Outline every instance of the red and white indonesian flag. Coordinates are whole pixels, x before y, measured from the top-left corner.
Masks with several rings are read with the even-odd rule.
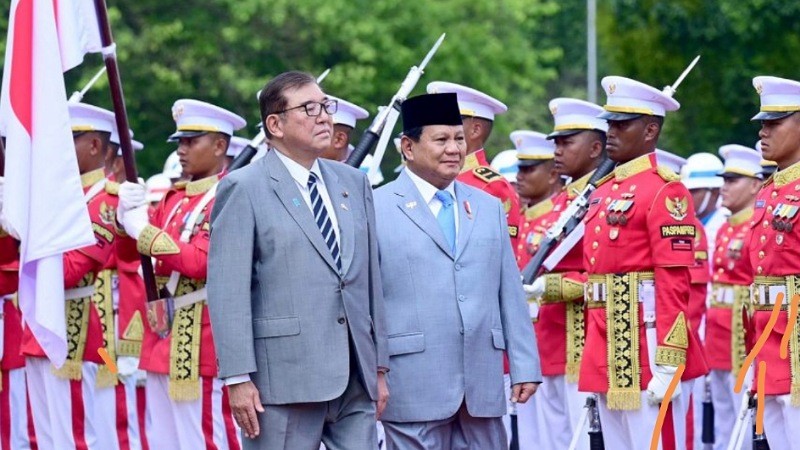
[[[0,106],[0,129],[7,138],[3,213],[7,222],[20,236],[20,257],[19,300],[24,319],[53,364],[60,368],[67,356],[63,267],[63,253],[95,243],[81,184],[69,120],[63,72],[79,64],[87,52],[101,50],[99,32],[92,0],[12,0]]]

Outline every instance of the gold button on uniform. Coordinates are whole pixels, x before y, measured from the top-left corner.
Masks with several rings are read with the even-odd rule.
[[[599,234],[601,230],[601,228],[598,224],[598,226],[596,226],[594,230],[596,234]]]
[[[763,234],[760,238],[760,243],[764,244],[765,242],[766,244],[767,237],[764,235]]]
[[[778,197],[778,193],[774,191],[773,191],[771,195],[771,198],[774,199]]]
[[[599,214],[599,218],[601,218],[601,219],[605,217],[605,212],[601,211]]]
[[[716,261],[714,261],[718,264],[722,263],[721,262],[721,258],[716,258]]]
[[[757,272],[758,274],[762,274],[763,272],[763,268],[760,266],[757,267]]]
[[[759,251],[758,255],[759,259],[763,259],[765,257],[765,253],[762,249],[762,251]]]
[[[767,209],[767,213],[771,213],[773,209],[773,207],[772,206],[768,206]]]
[[[592,245],[592,249],[597,249],[599,246],[599,244],[596,240]]]
[[[590,260],[590,264],[593,265],[595,264],[596,260],[596,258],[595,257],[591,257]]]
[[[764,228],[768,228],[769,224],[769,221],[768,220],[764,220],[763,225],[762,223],[763,227]]]

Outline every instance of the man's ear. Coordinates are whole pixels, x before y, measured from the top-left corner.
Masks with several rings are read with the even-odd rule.
[[[267,117],[264,124],[272,137],[283,138],[283,121],[278,114],[272,114]]]
[[[339,130],[335,130],[333,136],[333,146],[338,149],[343,148],[347,146],[349,142],[348,135],[345,131]]]
[[[217,158],[226,154],[229,143],[230,142],[220,135],[215,137],[214,144],[214,154]]]
[[[401,137],[401,150],[402,154],[406,161],[410,161],[414,159],[413,157],[412,146],[413,141],[405,135]]]
[[[645,133],[645,141],[650,141],[657,140],[660,132],[660,125],[655,122],[650,122],[646,124]]]

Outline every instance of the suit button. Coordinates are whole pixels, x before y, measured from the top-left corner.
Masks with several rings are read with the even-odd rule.
[[[341,318],[338,318],[337,322],[340,324],[344,324],[345,322],[345,318],[343,317],[339,317]]]
[[[458,301],[462,301],[461,302],[465,301],[465,298],[467,298],[463,295],[458,295]]]
[[[464,329],[462,326],[459,330],[460,334],[463,335],[464,333]]]
[[[460,264],[456,264],[455,266],[455,270],[458,271],[460,270],[462,266]]]

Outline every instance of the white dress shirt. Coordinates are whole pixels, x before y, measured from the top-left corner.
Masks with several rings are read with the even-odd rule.
[[[420,193],[433,215],[437,216],[442,207],[442,202],[434,195],[440,190],[417,175],[411,170],[407,168],[406,172]],[[455,195],[454,182],[451,182],[444,190],[450,193],[453,199],[454,216],[456,233],[456,246],[458,241],[459,220],[459,214],[458,201]]]

